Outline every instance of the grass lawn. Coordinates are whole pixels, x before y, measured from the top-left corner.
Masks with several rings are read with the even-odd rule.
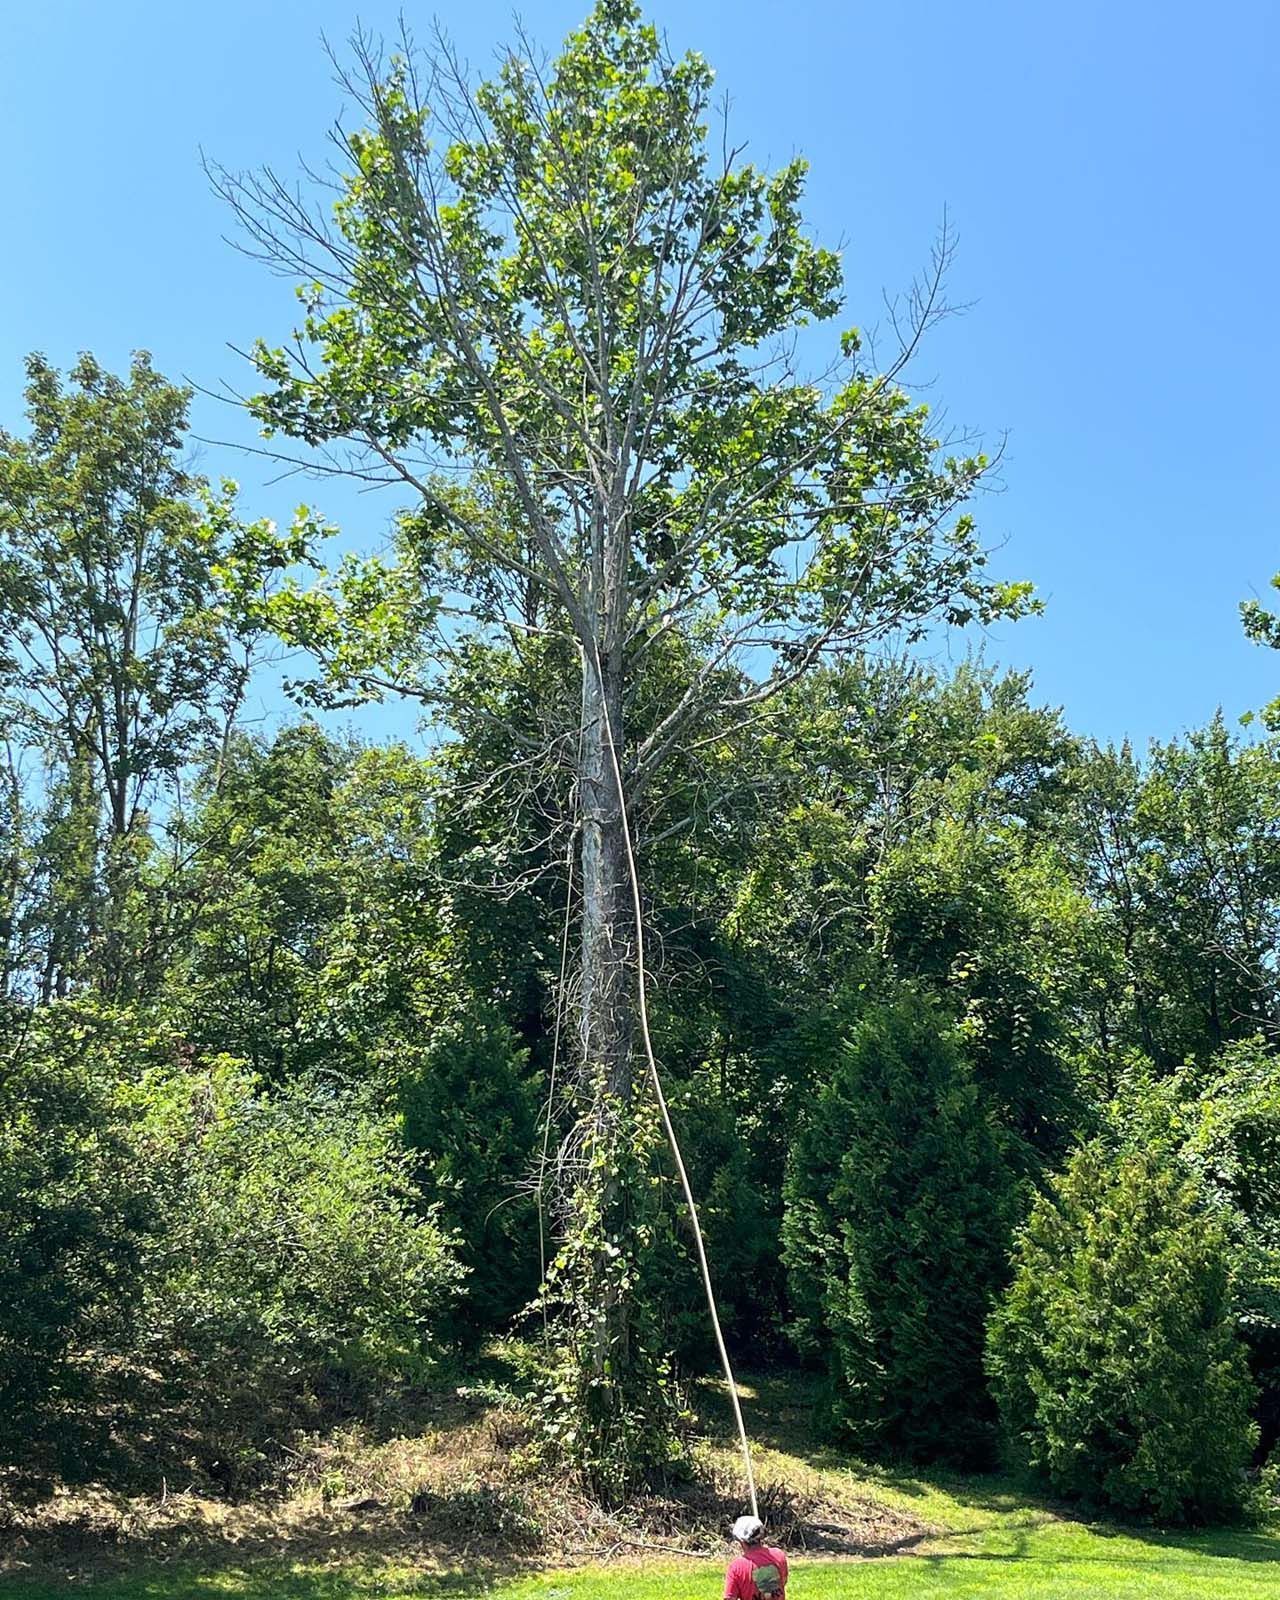
[[[1280,1593],[1280,1539],[1247,1532],[1172,1538],[1104,1534],[1069,1523],[1050,1526],[988,1530],[970,1541],[970,1547],[861,1562],[796,1563],[791,1588],[795,1600],[897,1600],[981,1596],[986,1600],[1083,1600],[1087,1597],[1145,1600],[1149,1597],[1205,1597],[1211,1600],[1268,1600]],[[544,1573],[507,1580],[490,1573],[416,1574],[401,1567],[367,1566],[324,1568],[258,1563],[203,1573],[162,1566],[69,1589],[66,1581],[11,1580],[0,1584],[5,1600],[61,1600],[78,1590],[101,1600],[198,1600],[202,1597],[241,1596],[262,1600],[366,1600],[391,1596],[401,1600],[463,1600],[467,1596],[500,1593],[504,1600],[610,1600],[622,1591],[632,1600],[719,1600],[719,1568],[696,1563]]]

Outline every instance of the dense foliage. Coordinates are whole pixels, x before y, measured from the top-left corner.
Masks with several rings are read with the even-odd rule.
[[[407,1156],[398,1148],[393,1124],[350,1100],[314,1088],[266,1098],[254,1077],[237,1064],[214,1060],[207,1068],[150,1073],[134,1091],[145,1108],[139,1128],[139,1157],[163,1175],[166,1223],[151,1249],[133,1345],[124,1352],[147,1372],[145,1407],[199,1439],[204,1464],[221,1487],[234,1489],[259,1475],[266,1443],[309,1417],[351,1413],[398,1384],[422,1380],[441,1351],[439,1333],[462,1274],[434,1217],[416,1209]]]
[[[110,1081],[80,1054],[78,1030],[61,1017],[49,1019],[0,1076],[0,1436],[0,1462],[27,1465],[49,1462],[73,1472],[105,1442],[89,1425],[95,1374],[83,1362],[83,1351],[119,1343],[140,1292],[146,1244],[160,1225],[156,1190],[133,1160],[133,1120],[115,1095]]]
[[[303,336],[325,356],[310,368],[263,346],[260,418],[302,442],[360,439],[413,502],[394,522],[394,560],[349,557],[305,588],[322,525],[305,509],[289,531],[238,519],[233,485],[208,485],[185,466],[187,395],[138,356],[127,377],[30,359],[26,433],[0,435],[0,1471],[5,1483],[192,1478],[236,1494],[272,1475],[299,1433],[424,1400],[444,1363],[470,1364],[495,1337],[520,1350],[547,1464],[571,1464],[612,1497],[680,1464],[686,1381],[715,1363],[687,1222],[637,1050],[635,934],[623,842],[636,849],[653,1041],[697,1196],[727,1337],[736,1353],[825,1374],[832,1432],[877,1455],[982,1463],[1004,1442],[1064,1494],[1167,1521],[1233,1515],[1280,1431],[1280,742],[1215,722],[1146,752],[1096,746],[1035,700],[1030,679],[973,661],[946,675],[882,642],[1029,607],[1027,586],[995,582],[962,503],[983,462],[946,452],[895,364],[876,374],[847,332],[838,381],[806,383],[790,367],[790,336],[837,313],[838,263],[802,232],[802,169],[712,168],[705,63],[670,61],[629,0],[603,0],[542,86],[514,58],[477,97],[483,123],[447,151],[424,133],[426,83],[362,46],[363,118],[335,225],[342,270],[306,291]],[[282,638],[310,660],[298,717],[250,732],[242,710],[264,643]],[[342,706],[396,693],[427,705],[440,733],[419,750],[341,732]]]
[[[865,1015],[835,1063],[791,1152],[782,1240],[802,1343],[829,1363],[835,1419],[859,1445],[929,1460],[983,1461],[991,1452],[990,1413],[981,1370],[985,1321],[1002,1278],[1014,1197],[1010,1165],[956,1035],[928,1005],[909,993]]]
[[[54,1470],[71,1476],[105,1470],[125,1478],[188,1468],[228,1491],[260,1480],[274,1439],[312,1419],[352,1413],[428,1373],[440,1353],[439,1332],[464,1277],[450,1240],[420,1202],[394,1122],[349,1093],[300,1084],[271,1096],[247,1069],[226,1057],[201,1063],[179,1036],[134,1011],[67,1000],[42,1008],[0,1090],[0,1148],[5,1154],[0,1352],[5,1402],[0,1461],[23,1484]]]
[[[1016,1453],[1045,1472],[1056,1492],[1126,1515],[1150,1515],[1165,1521],[1200,1521],[1240,1511],[1252,1438],[1248,1422],[1251,1393],[1244,1350],[1235,1335],[1225,1239],[1196,1188],[1158,1148],[1108,1159],[1097,1144],[1083,1146],[1036,1204],[1017,1242],[1014,1282],[991,1323],[988,1356],[993,1386]]]

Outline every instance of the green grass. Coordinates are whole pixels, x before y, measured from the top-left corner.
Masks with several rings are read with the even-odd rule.
[[[1280,1592],[1280,1540],[1259,1532],[1218,1533],[1178,1538],[1104,1533],[1074,1524],[986,1528],[963,1548],[867,1562],[796,1563],[790,1592],[799,1600],[929,1600],[933,1596],[1020,1600],[1157,1600],[1161,1597],[1204,1597],[1208,1600],[1266,1600]],[[363,1565],[331,1569],[258,1563],[203,1573],[161,1567],[88,1585],[95,1600],[204,1600],[238,1596],[264,1600],[457,1600],[490,1593],[504,1600],[615,1600],[621,1591],[631,1600],[719,1600],[719,1568],[706,1563],[666,1563],[641,1570],[591,1569],[504,1579],[493,1573],[428,1575],[397,1567]],[[66,1600],[68,1584],[11,1579],[0,1591],[9,1600]],[[966,1537],[953,1535],[947,1543],[963,1545]]]

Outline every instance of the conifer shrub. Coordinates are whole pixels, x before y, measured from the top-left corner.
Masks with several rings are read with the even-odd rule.
[[[537,1291],[539,1260],[536,1201],[539,1104],[527,1054],[507,1022],[478,1005],[441,1026],[402,1076],[398,1088],[404,1141],[412,1154],[412,1168],[418,1190],[437,1209],[442,1225],[456,1237],[459,1258],[468,1271],[465,1317],[456,1332],[479,1339],[500,1328],[531,1301]]]
[[[1016,1243],[1014,1277],[988,1328],[987,1368],[1014,1458],[1042,1474],[1056,1493],[1108,1512],[1178,1524],[1231,1519],[1243,1508],[1254,1427],[1249,1417],[1252,1395],[1244,1348],[1236,1337],[1225,1236],[1204,1203],[1201,1190],[1159,1146],[1112,1155],[1096,1142],[1080,1148],[1034,1207]]]
[[[976,1085],[957,1033],[929,1000],[909,990],[866,1014],[840,1055],[793,1150],[787,1178],[783,1244],[798,1345],[827,1363],[835,1429],[859,1446],[919,1459],[979,1464],[994,1450],[994,1414],[983,1378],[982,1355],[985,1321],[1004,1277],[1016,1195],[992,1116]]]

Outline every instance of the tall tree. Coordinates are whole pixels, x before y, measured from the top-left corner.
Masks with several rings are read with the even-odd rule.
[[[217,176],[257,252],[303,279],[306,314],[290,348],[259,345],[256,362],[269,387],[254,405],[268,431],[330,448],[356,447],[329,464],[411,492],[399,524],[400,566],[355,568],[296,607],[294,635],[329,649],[340,688],[407,683],[405,639],[419,627],[436,665],[447,665],[476,636],[559,648],[561,718],[508,729],[513,763],[556,763],[574,795],[579,912],[574,1013],[579,1072],[570,1221],[593,1241],[575,1254],[568,1304],[582,1308],[580,1440],[590,1460],[635,1461],[631,1424],[642,1362],[631,1334],[630,1209],[637,1188],[622,1175],[637,1116],[632,1064],[638,930],[630,882],[628,816],[643,838],[654,782],[680,746],[724,735],[832,652],[867,646],[894,631],[914,637],[932,623],[1019,614],[1030,604],[1028,586],[989,582],[973,522],[957,511],[987,468],[980,454],[946,455],[924,406],[913,404],[897,381],[922,337],[945,309],[940,291],[950,240],[894,320],[898,339],[886,365],[867,360],[857,331],[846,329],[812,375],[798,363],[806,324],[831,322],[842,308],[839,258],[807,239],[800,217],[804,162],[766,175],[710,127],[713,73],[697,54],[674,60],[632,0],[602,0],[549,65],[521,38],[492,82],[474,85],[443,40],[426,56],[407,43],[391,60],[359,36],[346,82],[365,127],[338,134],[341,194],[330,217],[276,175]],[[666,680],[664,702],[639,713],[646,663],[672,634],[697,641],[691,671]],[[447,677],[429,672],[412,686],[447,705]]]
[[[1080,870],[1109,927],[1114,975],[1098,1014],[1099,1040],[1105,1055],[1136,1047],[1167,1071],[1192,1058],[1203,1062],[1230,1041],[1277,1029],[1278,1010],[1273,953],[1280,930],[1280,764],[1274,739],[1244,745],[1231,736],[1219,715],[1208,727],[1169,744],[1153,746],[1146,764],[1137,763],[1127,750],[1091,751],[1073,774],[1074,802],[1062,816],[1062,834],[1079,853]]]
[[[100,844],[106,908],[100,923],[105,966],[119,982],[124,962],[118,913],[143,842],[147,815],[205,743],[223,737],[239,707],[250,671],[253,637],[243,600],[260,591],[269,571],[288,562],[289,538],[278,539],[269,524],[241,525],[235,520],[232,483],[214,492],[181,461],[190,391],[168,383],[140,353],[125,379],[109,373],[85,354],[65,379],[38,354],[27,360],[28,436],[0,434],[0,719],[14,744],[24,744],[68,790],[69,815]],[[64,987],[74,951],[46,949],[44,992]]]

